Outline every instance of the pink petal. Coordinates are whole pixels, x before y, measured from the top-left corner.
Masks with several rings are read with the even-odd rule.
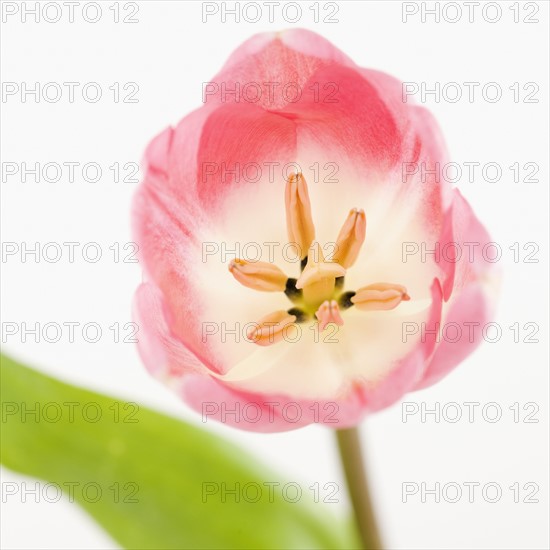
[[[473,282],[467,289],[463,290],[459,297],[453,301],[448,312],[443,321],[443,336],[437,346],[422,379],[414,389],[420,389],[432,385],[447,374],[477,348],[482,339],[482,328],[490,319],[490,309],[486,295],[482,285]],[[461,330],[457,332],[451,323],[457,323]],[[463,323],[478,323],[474,327]]]
[[[462,255],[456,264],[453,288],[453,292],[466,286],[470,282],[477,280],[493,270],[496,265],[487,260],[488,256],[483,254],[482,250],[487,243],[491,243],[492,239],[485,228],[477,218],[471,207],[455,188],[452,207],[453,242],[457,243],[462,251]],[[474,250],[473,258],[469,256],[467,247],[464,243],[478,243]]]
[[[148,370],[155,376],[164,378],[169,377],[178,377],[193,373],[199,373],[205,376],[216,370],[211,362],[211,357],[205,356],[201,357],[196,354],[172,333],[166,314],[166,305],[160,292],[153,284],[145,283],[139,286],[134,297],[133,312],[133,318],[139,327],[138,338],[138,349],[141,357]]]
[[[309,409],[310,403],[302,401],[297,401],[284,396],[246,393],[234,390],[221,382],[210,377],[192,376],[180,386],[179,393],[185,402],[202,415],[203,423],[214,420],[236,428],[258,432],[278,432],[287,431],[305,426],[315,421],[313,410]]]
[[[221,214],[216,206],[237,188],[246,186],[257,193],[259,185],[254,176],[246,177],[237,167],[258,166],[263,170],[262,175],[267,176],[269,163],[278,162],[280,167],[296,160],[296,135],[294,123],[273,113],[261,109],[254,105],[246,104],[226,104],[215,109],[205,121],[200,135],[187,135],[186,140],[199,140],[200,144],[195,162],[197,186],[197,198],[200,202],[200,206],[214,216]],[[278,180],[270,184],[282,186],[284,182]],[[237,169],[236,175],[230,172]]]
[[[448,275],[444,285],[446,299],[450,300],[448,309],[443,318],[443,328],[448,327],[448,335],[445,331],[430,361],[423,379],[418,385],[417,389],[431,385],[441,378],[473,352],[482,339],[481,329],[491,318],[493,307],[493,299],[488,295],[490,281],[489,272],[495,268],[482,253],[483,246],[491,242],[490,236],[476,217],[467,201],[456,189],[449,215],[451,221],[452,233],[446,228],[444,237],[441,241],[442,246],[449,242],[455,242],[459,248],[449,247],[449,251],[461,251],[461,256],[448,254],[449,261],[440,263]],[[470,257],[466,243],[478,243]],[[451,323],[458,323],[461,332],[457,332]],[[455,343],[455,334],[460,336]],[[471,326],[467,323],[478,323]]]
[[[240,46],[232,53],[222,69],[211,81],[218,84],[218,89],[214,86],[205,90],[204,98],[210,103],[241,102],[248,98],[248,102],[265,109],[280,109],[286,104],[285,95],[282,91],[283,87],[290,83],[296,83],[301,89],[305,89],[305,84],[319,68],[333,64],[355,66],[349,58],[324,38],[310,31],[302,29],[296,29],[275,33],[264,33],[255,35]],[[260,86],[262,91],[257,102],[254,101],[256,85]],[[228,90],[234,90],[237,83],[241,86],[241,94],[231,94]],[[249,85],[250,93],[243,90],[245,85]],[[291,98],[290,89],[287,95]]]
[[[179,392],[184,401],[202,416],[202,422],[215,421],[243,430],[265,433],[289,431],[312,424],[323,424],[327,427],[335,429],[347,428],[355,425],[367,414],[368,400],[360,387],[354,387],[339,399],[331,400],[307,400],[291,398],[283,395],[252,394],[236,391],[217,380],[200,376],[192,376],[185,379],[180,388]]]

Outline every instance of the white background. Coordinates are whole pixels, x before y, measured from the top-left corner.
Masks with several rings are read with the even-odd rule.
[[[479,406],[472,424],[464,417],[455,424],[432,416],[423,424],[417,414],[404,423],[400,403],[366,420],[363,429],[378,509],[388,548],[548,549],[548,369],[547,342],[548,210],[548,2],[519,3],[521,21],[538,6],[537,23],[515,23],[511,2],[500,3],[501,20],[489,23],[478,5],[471,23],[465,5],[459,22],[447,22],[456,12],[444,12],[438,24],[430,14],[424,24],[419,13],[402,22],[402,2],[339,2],[338,23],[314,23],[311,2],[302,2],[303,17],[295,24],[285,21],[279,8],[272,24],[266,12],[258,23],[222,21],[219,13],[202,23],[200,2],[140,2],[135,24],[113,23],[112,2],[101,2],[103,17],[95,24],[84,22],[78,7],[72,24],[66,11],[58,23],[22,21],[19,13],[2,25],[2,80],[16,82],[99,82],[105,97],[96,104],[85,102],[77,90],[76,102],[21,101],[21,95],[2,98],[2,162],[99,162],[105,175],[99,183],[86,183],[77,173],[76,182],[36,183],[13,176],[2,182],[2,241],[101,243],[105,257],[95,264],[81,260],[52,263],[14,256],[2,264],[2,322],[98,322],[105,332],[98,344],[62,341],[57,344],[22,342],[20,335],[7,337],[3,349],[18,359],[68,381],[145,404],[200,425],[200,418],[145,372],[133,344],[114,343],[109,325],[130,321],[131,297],[142,276],[138,264],[113,262],[110,244],[131,242],[129,214],[135,183],[113,183],[109,166],[116,162],[138,162],[146,145],[155,134],[201,104],[201,83],[211,79],[233,49],[254,33],[296,26],[310,28],[325,36],[360,65],[380,69],[405,81],[419,83],[480,82],[474,101],[426,101],[443,129],[453,159],[457,162],[497,162],[504,168],[501,180],[491,184],[478,173],[472,184],[464,176],[458,185],[503,251],[501,296],[496,319],[503,331],[500,342],[486,343],[448,377],[431,388],[405,397],[406,401],[433,407],[435,403],[496,402],[503,410],[500,422],[486,422]],[[2,505],[2,548],[117,548],[115,544],[80,510],[69,502],[23,504],[14,496]],[[316,426],[285,434],[256,435],[209,423],[204,427],[243,444],[294,482],[342,482],[331,430]],[[504,490],[500,502],[486,503],[478,490],[474,503],[468,503],[466,491],[458,503],[421,501],[419,494],[402,503],[402,483],[497,482]],[[109,85],[133,81],[139,85],[138,103],[114,103]],[[538,183],[514,182],[509,166],[516,162],[539,164]],[[509,325],[537,322],[539,343],[515,343]],[[538,483],[537,503],[514,503],[510,485]],[[538,423],[515,423],[510,405],[536,402]],[[530,82],[538,84],[537,103],[515,102],[511,89],[513,84]],[[536,242],[538,263],[515,262],[509,245]],[[502,100],[490,104],[479,92],[486,82],[497,82],[503,90]],[[346,497],[341,490],[335,512],[344,514]],[[3,469],[2,482],[22,479]]]

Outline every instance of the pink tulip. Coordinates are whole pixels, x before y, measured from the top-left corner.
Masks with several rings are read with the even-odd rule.
[[[205,104],[153,139],[145,154],[145,177],[135,198],[133,220],[135,239],[139,242],[145,282],[136,291],[134,315],[139,325],[139,350],[146,367],[207,419],[213,418],[244,429],[274,433],[320,422],[339,429],[356,425],[366,413],[391,406],[407,392],[424,388],[441,379],[476,348],[491,311],[491,263],[482,252],[490,238],[466,201],[437,171],[448,158],[436,123],[425,109],[403,100],[400,82],[381,72],[360,68],[325,39],[304,29],[256,35],[238,48],[205,90]]]

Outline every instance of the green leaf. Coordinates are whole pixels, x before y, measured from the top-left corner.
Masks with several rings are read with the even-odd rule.
[[[282,483],[274,489],[272,500],[265,482],[281,481],[236,446],[213,435],[158,412],[66,384],[21,365],[2,355],[1,362],[2,440],[1,463],[15,471],[56,484],[85,509],[122,547],[139,549],[268,548],[349,548],[357,545],[353,531],[334,519],[322,504],[306,504],[307,487],[302,498],[297,504],[281,498]],[[228,490],[240,484],[240,503],[229,492],[222,498],[222,482]],[[243,494],[253,501],[259,487],[261,496],[259,502],[247,502]],[[38,419],[31,411],[38,410]]]

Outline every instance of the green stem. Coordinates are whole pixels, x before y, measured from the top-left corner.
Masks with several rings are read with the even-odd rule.
[[[373,509],[364,466],[364,462],[359,433],[357,428],[336,430],[336,434],[341,460],[347,483],[349,495],[353,506],[354,514],[364,550],[382,550],[382,544]]]

